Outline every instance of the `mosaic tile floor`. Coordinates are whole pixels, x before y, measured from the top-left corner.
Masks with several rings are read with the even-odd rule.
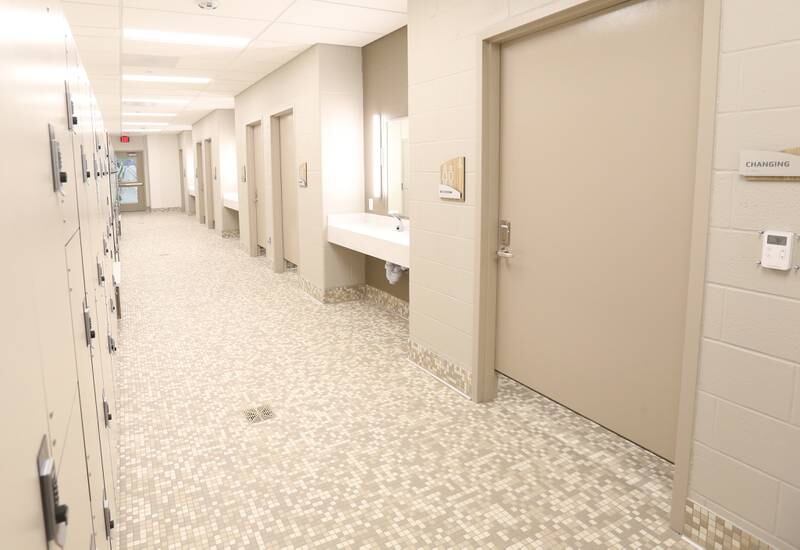
[[[181,213],[125,214],[122,241],[124,314],[117,376],[120,426],[120,474],[117,549],[395,548],[651,548],[684,547],[667,525],[672,466],[510,380],[501,377],[498,400],[485,406],[471,403],[407,362],[407,323],[363,301],[324,306],[302,293],[292,275],[273,275],[262,258],[248,258],[235,240],[223,239]],[[243,410],[267,404],[275,416],[257,424],[248,423]]]

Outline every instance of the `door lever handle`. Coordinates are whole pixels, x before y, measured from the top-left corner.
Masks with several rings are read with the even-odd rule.
[[[511,249],[507,247],[502,247],[504,248],[500,248],[497,252],[497,256],[501,258],[513,258],[514,255],[512,250]]]

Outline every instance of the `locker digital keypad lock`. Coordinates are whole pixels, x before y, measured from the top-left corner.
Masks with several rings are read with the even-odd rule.
[[[65,547],[67,531],[69,507],[60,502],[57,476],[54,460],[50,455],[46,436],[42,436],[37,458],[37,462],[41,493],[46,539],[53,542],[61,548]]]
[[[67,172],[63,170],[63,162],[59,143],[55,137],[55,132],[52,124],[48,124],[49,141],[50,149],[53,190],[53,192],[62,192],[64,184],[68,182],[68,177]]]

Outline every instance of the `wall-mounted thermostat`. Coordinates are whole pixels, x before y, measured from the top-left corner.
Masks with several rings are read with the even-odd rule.
[[[792,268],[794,242],[795,240],[795,233],[788,232],[768,230],[763,232],[762,237],[762,247],[761,266],[767,268],[786,271]]]

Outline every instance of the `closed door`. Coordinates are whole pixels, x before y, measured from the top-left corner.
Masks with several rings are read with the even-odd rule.
[[[179,160],[180,180],[181,202],[181,210],[185,212],[186,206],[186,195],[185,180],[186,176],[185,173],[185,169],[183,149],[179,149]]]
[[[212,158],[212,141],[209,139],[204,142],[203,155],[205,185],[206,223],[209,228],[215,228],[215,183],[216,175]]]
[[[197,202],[196,207],[199,223],[205,223],[206,217],[205,185],[204,174],[203,152],[202,143],[198,142],[195,147],[195,176],[196,184],[195,189]]]
[[[267,250],[268,229],[266,215],[267,203],[265,170],[264,144],[261,123],[251,126],[249,135],[251,139],[251,157],[253,160],[250,167],[251,171],[250,177],[255,186],[255,203],[256,225],[257,245]]]
[[[647,0],[632,3],[504,44],[501,51],[501,173],[499,218],[511,222],[511,258],[498,258],[496,369],[668,459],[673,458],[684,331],[695,160],[702,5],[701,1]]]
[[[295,265],[299,265],[299,234],[298,211],[298,186],[297,167],[295,157],[294,123],[292,113],[279,117],[280,150],[282,203],[282,222],[284,259]]]
[[[118,199],[119,197],[120,210],[126,212],[146,210],[147,205],[146,198],[145,172],[143,154],[142,152],[122,152],[118,154],[117,163]]]

